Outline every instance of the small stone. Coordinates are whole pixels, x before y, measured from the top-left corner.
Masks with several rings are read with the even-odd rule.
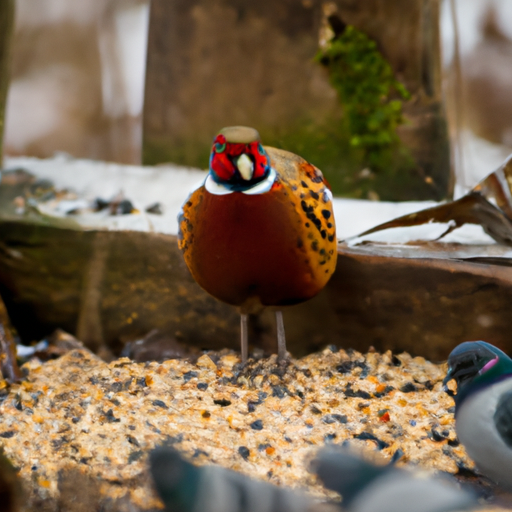
[[[275,385],[271,387],[273,391],[272,395],[281,399],[284,398],[284,397],[286,393],[286,388],[280,385]]]
[[[380,439],[374,435],[368,432],[362,432],[362,433],[355,435],[354,438],[362,440],[370,440],[376,442],[377,444],[378,449],[381,450],[388,447],[389,445],[390,444]]]
[[[352,389],[351,385],[349,384],[345,387],[344,393],[346,397],[355,397],[360,398],[367,399],[371,398],[371,396],[368,392],[361,390],[356,390]]]
[[[213,400],[214,404],[218,405],[222,407],[226,407],[230,405],[231,405],[232,402],[229,400],[222,398],[218,399],[215,399]]]
[[[183,374],[183,378],[185,382],[189,382],[192,378],[197,378],[198,376],[198,372],[194,371],[188,371]]]
[[[400,391],[404,393],[408,393],[413,392],[417,390],[417,387],[411,382],[409,382],[405,384],[400,388]]]
[[[119,215],[131,214],[135,209],[132,202],[129,200],[125,199],[121,201],[120,201],[115,211],[116,214]]]
[[[229,354],[220,358],[220,361],[221,365],[229,369],[232,369],[234,365],[240,362],[240,359],[238,355],[234,354]]]
[[[147,207],[145,211],[148,213],[156,214],[161,215],[163,214],[163,210],[162,206],[160,202],[156,202]]]
[[[261,431],[263,428],[263,423],[261,419],[257,419],[259,420],[255,420],[252,424],[251,422],[250,427],[254,430],[256,430]]]
[[[434,428],[432,428],[429,434],[429,436],[433,441],[437,442],[441,442],[447,439],[449,434],[449,432],[445,430],[441,432],[440,432]]]
[[[248,459],[250,455],[250,451],[247,447],[243,446],[241,446],[238,448],[238,452],[244,460],[248,460]]]
[[[334,414],[326,414],[322,419],[323,422],[327,424],[332,424],[336,422],[340,423],[341,424],[346,424],[348,420],[346,415]]]
[[[205,368],[216,371],[217,367],[210,357],[206,354],[203,354],[197,361],[196,365],[200,368]]]
[[[130,454],[128,457],[128,464],[132,464],[131,463],[136,461],[141,458],[144,454],[144,452],[140,450],[139,450],[131,453]]]

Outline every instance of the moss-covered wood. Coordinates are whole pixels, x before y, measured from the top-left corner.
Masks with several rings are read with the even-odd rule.
[[[239,318],[235,309],[210,297],[193,281],[178,250],[176,236],[158,233],[155,215],[144,231],[121,230],[120,216],[107,216],[98,224],[98,218],[86,213],[55,217],[40,212],[48,211],[34,194],[44,182],[49,193],[48,175],[57,163],[32,168],[39,180],[21,170],[5,173],[0,188],[0,291],[13,322],[25,342],[40,339],[59,327],[75,334],[91,348],[99,352],[106,349],[117,355],[125,344],[158,329],[165,334],[195,347],[239,349]],[[366,350],[372,345],[378,349],[405,350],[437,360],[446,357],[451,348],[465,339],[484,339],[512,351],[509,333],[512,323],[509,307],[512,296],[511,261],[507,245],[468,245],[433,242],[397,246],[367,242],[355,247],[339,243],[337,270],[326,287],[315,299],[284,311],[289,350],[297,356],[329,344]],[[496,220],[482,204],[461,200],[440,208],[443,213],[437,221],[483,222],[499,241],[506,238],[500,218]],[[268,311],[251,319],[250,341],[270,353],[276,350],[275,322],[273,312]],[[183,171],[162,169],[151,174],[155,191],[174,183],[186,198],[190,180],[184,180]],[[100,194],[105,184],[96,175],[106,177],[107,173],[92,165],[85,173],[97,188],[86,181],[81,184],[94,194]],[[71,161],[61,168],[69,183],[77,173],[84,174],[83,162],[78,168]],[[180,207],[172,200],[159,225],[162,230],[171,222],[173,208]],[[124,217],[123,225],[141,229],[140,214]],[[427,211],[408,219],[430,220],[432,212]],[[24,211],[16,210],[22,197],[26,198]],[[146,205],[152,195],[151,188],[146,191]],[[126,175],[123,169],[118,169],[119,179]],[[109,174],[108,181],[115,182],[117,176]],[[144,188],[131,183],[132,191]],[[201,177],[192,171],[193,181]]]
[[[144,118],[144,161],[150,164],[169,161],[205,168],[212,138],[222,126],[240,124],[256,126],[265,144],[297,153],[320,168],[326,175],[336,193],[356,197],[376,197],[395,200],[444,198],[448,195],[449,172],[449,149],[441,93],[439,38],[439,0],[337,0],[333,2],[265,1],[248,3],[237,0],[224,0],[213,3],[206,0],[153,0],[151,10]],[[379,55],[391,81],[396,80],[411,94],[408,100],[391,91],[389,106],[395,109],[401,100],[404,123],[397,127],[396,115],[390,126],[381,125],[378,139],[396,133],[402,143],[390,151],[379,153],[379,145],[353,144],[355,134],[348,128],[345,118],[352,102],[345,97],[342,102],[329,81],[329,74],[316,60],[326,25],[332,16],[351,27],[374,47],[370,55]],[[361,62],[366,83],[378,87],[379,75],[372,74],[373,66],[364,58]],[[355,53],[361,52],[361,46],[351,44]]]

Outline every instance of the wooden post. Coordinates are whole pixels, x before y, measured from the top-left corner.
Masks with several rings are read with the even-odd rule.
[[[439,33],[439,0],[337,0],[330,2],[315,0],[294,0],[247,2],[236,0],[153,0],[151,7],[144,118],[143,161],[148,164],[169,161],[206,168],[212,136],[223,126],[241,124],[253,126],[259,130],[265,144],[277,146],[299,154],[322,169],[337,193],[356,197],[379,196],[383,199],[439,199],[447,196],[450,170],[449,147],[441,93]],[[410,92],[410,99],[402,103],[405,123],[398,127],[398,135],[410,158],[408,168],[391,165],[378,172],[361,172],[365,166],[343,129],[343,107],[326,70],[315,58],[319,50],[327,18],[327,13],[331,13],[375,42],[379,51],[391,67],[394,76]]]
[[[3,146],[3,140],[6,98],[9,84],[9,73],[10,47],[12,35],[14,18],[14,0],[3,0],[0,4],[0,169],[2,164]]]

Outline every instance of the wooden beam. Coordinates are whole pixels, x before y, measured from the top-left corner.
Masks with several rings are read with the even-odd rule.
[[[0,169],[2,164],[3,148],[4,121],[5,117],[5,107],[9,83],[10,53],[10,48],[12,36],[14,20],[14,0],[3,0],[0,4]]]

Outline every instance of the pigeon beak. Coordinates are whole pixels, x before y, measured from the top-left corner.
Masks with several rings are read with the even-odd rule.
[[[251,180],[253,175],[254,167],[252,160],[243,152],[238,159],[236,164],[242,178],[247,181]]]
[[[442,383],[443,387],[443,391],[449,395],[449,396],[454,397],[455,393],[451,390],[449,389],[447,385],[454,377],[453,378],[453,373],[454,373],[452,368],[449,368],[448,372]]]

